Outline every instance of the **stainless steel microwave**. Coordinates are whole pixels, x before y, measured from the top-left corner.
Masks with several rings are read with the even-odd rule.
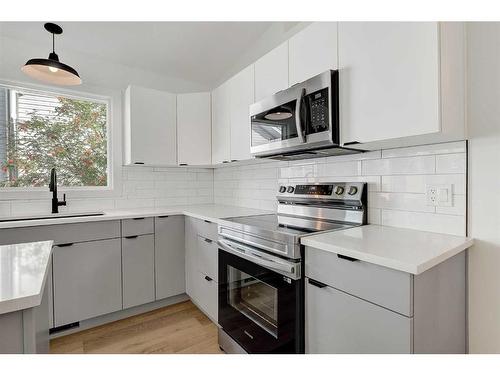
[[[311,158],[359,152],[361,151],[340,147],[339,106],[339,75],[337,70],[329,70],[308,80],[281,91],[250,106],[251,132],[251,155],[260,158],[269,158],[285,160]]]

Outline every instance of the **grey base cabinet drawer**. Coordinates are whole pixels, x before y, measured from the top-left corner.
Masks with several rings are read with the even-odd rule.
[[[192,221],[191,222],[195,229],[195,232],[199,235],[205,238],[212,239],[210,240],[216,241],[218,236],[217,229],[217,224],[206,220],[197,219],[193,218],[187,218]]]
[[[135,236],[128,238],[122,238],[122,268],[123,290],[123,308],[127,308],[151,302],[155,300],[154,272],[154,235]]]
[[[56,327],[120,310],[122,309],[121,260],[121,240],[117,238],[108,240],[85,242],[62,247],[55,246],[53,253],[53,282],[54,304],[54,323]]]
[[[150,217],[138,217],[140,218],[126,219],[121,221],[122,225],[122,237],[128,236],[148,234],[154,234],[154,218]]]
[[[5,244],[12,244],[26,242],[31,242],[49,240],[53,240],[56,245],[61,244],[101,240],[103,239],[120,238],[120,221],[97,221],[91,222],[66,224],[50,225],[27,227],[0,229],[0,245]]]
[[[161,217],[155,218],[155,270],[156,298],[157,300],[177,295],[186,292],[185,275],[185,261],[184,216],[180,215],[175,216]]]
[[[306,353],[327,353],[331,354],[350,353],[412,353],[412,319],[393,312],[328,286],[318,287],[310,284],[306,278],[306,325],[305,329],[306,339]]]
[[[305,276],[322,282],[343,291],[410,317],[413,316],[413,276],[407,273],[372,264],[367,262],[340,257],[333,253],[309,247],[305,248]]]
[[[218,247],[216,241],[200,236],[198,236],[197,261],[198,267],[198,271],[208,276],[217,282],[218,282]]]
[[[217,322],[218,320],[218,283],[206,275],[198,272],[195,276],[195,301],[198,305],[208,316],[212,321]]]

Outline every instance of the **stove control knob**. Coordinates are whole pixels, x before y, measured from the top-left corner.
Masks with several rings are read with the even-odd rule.
[[[345,189],[344,188],[343,186],[336,186],[335,190],[335,194],[337,195],[341,195],[343,194]]]
[[[284,186],[280,186],[279,191],[279,193],[285,193],[286,191],[286,187]]]
[[[350,195],[354,195],[358,192],[358,188],[354,186],[351,186],[349,189],[348,194]]]
[[[293,186],[288,186],[287,191],[289,193],[293,193],[295,189]]]

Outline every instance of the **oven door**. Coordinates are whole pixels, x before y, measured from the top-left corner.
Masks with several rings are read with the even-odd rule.
[[[222,250],[219,246],[219,323],[224,331],[230,336],[248,353],[303,353],[303,309],[301,299],[303,292],[303,283],[302,279],[295,280],[229,252]]]

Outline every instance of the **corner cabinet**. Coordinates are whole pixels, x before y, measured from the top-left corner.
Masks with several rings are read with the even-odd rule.
[[[211,96],[209,92],[177,94],[177,141],[178,165],[211,165]]]
[[[124,145],[125,165],[155,165],[162,166],[177,165],[176,118],[176,94],[135,86],[128,86],[125,95],[125,114]]]
[[[231,126],[230,121],[230,98],[229,83],[226,82],[212,91],[212,97],[212,164],[230,163]]]
[[[368,150],[465,139],[465,81],[464,26],[460,23],[414,22],[340,22],[338,26],[338,53],[340,76],[340,114],[342,130],[342,144]]]

